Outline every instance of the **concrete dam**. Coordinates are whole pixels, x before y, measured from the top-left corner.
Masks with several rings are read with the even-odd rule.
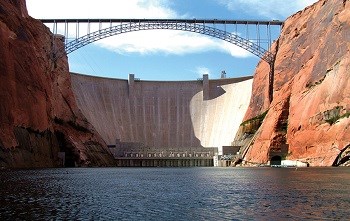
[[[139,157],[144,158],[149,157],[170,159],[182,157],[188,158],[199,157],[212,160],[213,155],[217,154],[217,148],[222,155],[222,147],[231,145],[249,104],[252,90],[252,77],[229,78],[209,80],[207,74],[201,79],[193,81],[142,81],[129,74],[128,80],[106,78],[89,76],[71,73],[72,86],[78,106],[89,121],[110,147],[116,158],[128,158],[133,159]],[[160,162],[140,162],[135,164],[141,166],[191,166],[208,165],[202,162]],[[132,166],[135,162],[130,163],[123,166]]]

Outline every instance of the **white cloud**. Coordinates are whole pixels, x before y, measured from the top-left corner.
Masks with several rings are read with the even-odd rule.
[[[244,11],[248,14],[256,14],[264,17],[267,19],[279,19],[283,20],[300,10],[304,9],[307,6],[312,4],[318,0],[296,0],[294,1],[276,0],[263,1],[259,0],[216,0],[221,4],[225,6],[232,11]]]
[[[128,0],[123,2],[114,0],[59,0],[61,1],[53,0],[27,0],[27,7],[30,15],[35,18],[108,18],[154,18],[155,16],[158,18],[171,18],[180,17],[177,13],[168,6],[169,4],[168,0]]]
[[[196,68],[195,72],[197,73],[199,77],[204,77],[202,76],[206,74],[210,76],[210,70],[208,68],[204,67],[196,67]]]
[[[131,0],[123,1],[122,5],[120,1],[110,0],[50,0],[27,0],[27,6],[30,15],[36,18],[156,18],[182,18],[185,16],[178,13],[172,8],[170,0]],[[194,33],[180,31],[158,30],[153,31],[149,30],[147,31],[140,31],[128,33],[117,36],[104,39],[96,42],[96,44],[107,49],[123,54],[128,53],[151,54],[151,53],[180,54],[199,53],[205,51],[218,51],[226,53],[234,57],[247,57],[252,55],[245,50],[227,42],[207,36]],[[86,30],[82,23],[80,29]],[[70,29],[75,29],[75,27],[70,27]]]
[[[188,32],[167,30],[148,30],[144,31],[132,32],[104,39],[98,42],[102,47],[118,52],[122,54],[129,53],[133,53],[150,54],[155,53],[176,54],[181,55],[189,53],[196,53],[213,50],[220,51],[236,57],[247,57],[251,54],[245,50],[227,42],[217,39],[207,37],[203,35]]]

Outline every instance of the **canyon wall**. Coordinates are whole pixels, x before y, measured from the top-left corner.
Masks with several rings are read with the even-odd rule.
[[[350,2],[346,0],[322,0],[287,18],[280,36],[273,46],[276,56],[274,67],[273,100],[270,105],[268,98],[268,80],[269,66],[264,62],[260,62],[255,72],[251,101],[238,137],[242,137],[244,133],[251,133],[251,122],[264,118],[260,127],[254,135],[254,139],[245,156],[245,161],[257,163],[266,163],[275,155],[281,156],[282,158],[307,162],[312,166],[331,166],[341,151],[350,146],[350,80]]]
[[[39,21],[32,18],[28,15],[24,0],[16,0],[14,1],[0,1],[0,109],[0,167],[53,167],[62,165],[62,159],[58,158],[59,152],[65,152],[65,164],[71,166],[77,165],[86,166],[102,166],[113,165],[114,161],[105,144],[77,107],[72,91],[66,55],[56,60],[55,56],[58,49],[63,51],[63,44],[60,39],[53,37],[48,28]]]
[[[350,148],[350,93],[349,89],[350,49],[350,0],[322,0],[290,17],[286,20],[279,38],[273,45],[275,56],[273,87],[273,101],[269,103],[269,65],[262,61],[258,64],[251,89],[252,80],[248,78],[211,80],[206,86],[203,81],[173,82],[132,81],[90,77],[73,74],[70,77],[66,55],[57,59],[57,51],[63,51],[63,44],[59,38],[54,36],[41,22],[30,17],[27,12],[24,0],[0,1],[0,167],[49,167],[58,166],[63,162],[59,157],[59,152],[66,152],[66,165],[97,166],[113,165],[113,159],[106,145],[118,142],[133,142],[156,148],[172,147],[183,148],[202,146],[207,147],[216,147],[230,145],[237,131],[236,139],[242,141],[246,137],[250,137],[244,157],[245,162],[256,163],[267,163],[274,156],[306,162],[313,166],[330,166],[337,161],[342,162],[337,158],[341,153],[345,160],[348,156],[343,151]]]
[[[189,81],[169,82],[120,80],[72,74],[72,85],[79,107],[87,118],[94,126],[108,144],[113,145],[116,141],[141,143],[147,147],[164,148],[179,148],[185,150],[190,147],[215,147],[231,145],[240,123],[247,109],[251,93],[252,77],[247,77],[236,79],[225,79],[202,81]]]

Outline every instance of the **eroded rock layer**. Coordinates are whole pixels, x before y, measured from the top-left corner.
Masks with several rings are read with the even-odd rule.
[[[48,167],[59,166],[63,160],[58,158],[58,152],[66,152],[66,164],[73,165],[113,165],[113,159],[107,149],[106,145],[78,109],[71,88],[70,76],[68,70],[67,56],[64,56],[58,60],[54,59],[55,51],[63,49],[63,43],[58,39],[54,39],[48,28],[38,21],[28,16],[24,0],[0,1],[0,109],[0,167]]]
[[[274,69],[274,91],[273,100],[270,105],[268,99],[268,65],[262,62],[257,67],[253,85],[253,92],[249,108],[245,117],[247,127],[249,120],[268,111],[264,120],[245,158],[248,162],[265,163],[275,155],[279,155],[283,158],[307,162],[312,166],[331,166],[341,151],[350,144],[350,82],[349,78],[350,64],[350,2],[346,0],[342,1],[336,0],[322,0],[290,17],[286,20],[280,36],[274,47],[276,51],[276,59]]]

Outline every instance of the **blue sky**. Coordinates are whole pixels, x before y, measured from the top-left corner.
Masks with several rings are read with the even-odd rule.
[[[133,73],[138,78],[145,80],[195,80],[208,73],[211,79],[219,78],[222,70],[226,72],[228,77],[235,77],[252,75],[259,58],[233,45],[229,45],[223,41],[199,34],[180,31],[158,30],[148,30],[128,33],[104,39],[89,45],[69,54],[70,71],[91,75],[127,79],[129,73]],[[175,0],[62,0],[27,0],[27,6],[30,15],[35,18],[160,18],[218,19],[257,20],[284,20],[289,16],[315,2],[317,0],[297,0],[293,1],[277,0]],[[273,35],[278,35],[276,30]]]

